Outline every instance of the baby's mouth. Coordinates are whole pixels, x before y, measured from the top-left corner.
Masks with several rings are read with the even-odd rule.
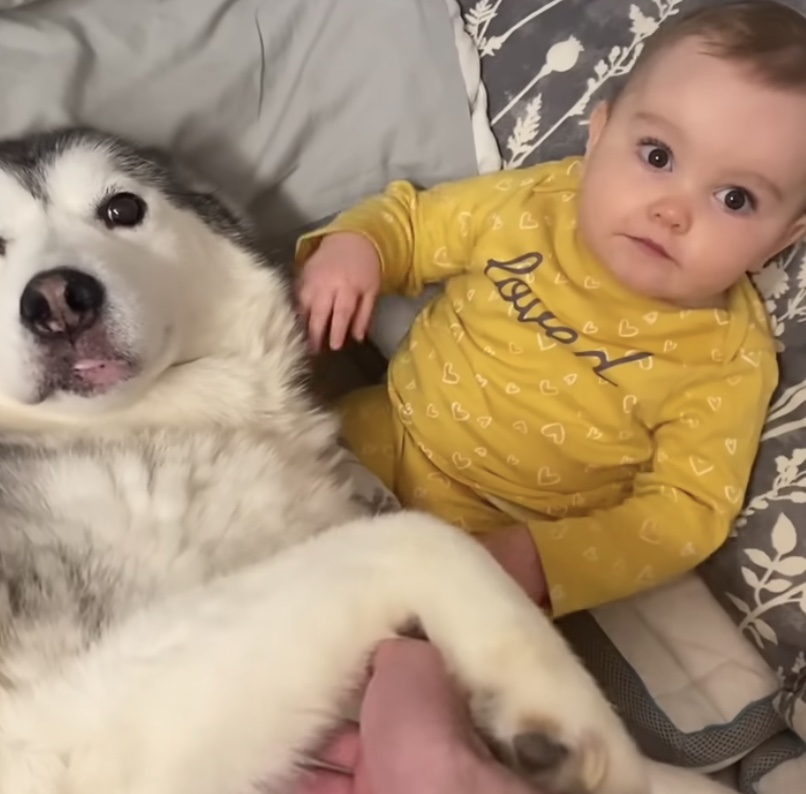
[[[646,252],[658,257],[671,260],[672,258],[663,246],[650,238],[639,237],[630,235],[624,235],[630,240],[643,250]]]

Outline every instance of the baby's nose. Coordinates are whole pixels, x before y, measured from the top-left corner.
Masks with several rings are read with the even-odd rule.
[[[685,201],[677,197],[666,196],[657,200],[651,205],[650,214],[653,219],[661,223],[676,232],[683,232],[687,231],[691,224],[691,213],[689,208]]]

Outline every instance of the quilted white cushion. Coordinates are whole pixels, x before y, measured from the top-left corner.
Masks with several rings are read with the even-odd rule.
[[[772,701],[778,689],[777,679],[755,648],[737,631],[734,623],[712,597],[706,586],[696,574],[689,574],[667,585],[625,600],[592,610],[592,617],[641,681],[648,699],[640,708],[654,708],[667,719],[678,733],[676,743],[682,750],[688,742],[703,746],[696,754],[703,762],[700,767],[706,769],[724,766],[743,756],[767,736],[757,734],[758,722],[745,726],[741,724],[749,704],[766,704],[768,714],[773,715]],[[727,739],[729,733],[735,733],[733,753],[716,755],[713,762],[707,759],[708,746]],[[773,716],[766,723],[771,736],[783,727]]]

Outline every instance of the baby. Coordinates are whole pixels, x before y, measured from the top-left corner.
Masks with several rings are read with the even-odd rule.
[[[390,365],[387,384],[350,394],[342,405],[344,436],[360,459],[392,489],[405,506],[428,511],[468,531],[485,536],[491,550],[538,600],[547,595],[554,615],[592,607],[652,587],[695,567],[723,543],[743,501],[768,404],[777,381],[775,350],[761,301],[747,277],[806,231],[806,19],[782,4],[757,0],[709,8],[663,28],[650,39],[620,95],[592,112],[586,155],[420,190],[401,180],[298,242],[299,298],[314,344],[320,345],[329,324],[329,345],[338,349],[348,332],[363,338],[379,291],[417,295],[426,284],[443,283],[442,292],[420,313]]]

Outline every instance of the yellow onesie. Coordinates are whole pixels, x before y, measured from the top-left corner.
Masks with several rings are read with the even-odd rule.
[[[582,160],[571,158],[519,171],[482,176],[420,192],[406,182],[393,182],[386,192],[339,216],[330,226],[300,239],[297,261],[304,262],[324,234],[347,230],[367,236],[381,255],[384,291],[415,295],[428,283],[445,282],[442,291],[419,315],[391,363],[386,388],[357,393],[344,404],[344,433],[357,454],[394,490],[405,505],[429,511],[477,533],[520,521],[527,522],[543,563],[555,616],[598,605],[654,586],[695,567],[722,544],[742,504],[768,403],[777,381],[776,358],[762,303],[746,277],[730,291],[725,309],[684,310],[629,292],[588,253],[576,232],[576,203]]]

